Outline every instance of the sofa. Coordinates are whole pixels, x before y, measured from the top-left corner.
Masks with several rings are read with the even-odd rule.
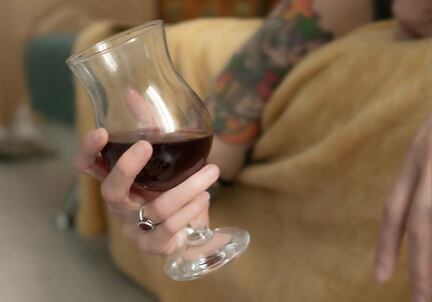
[[[85,176],[80,177],[80,206],[77,229],[84,237],[106,232],[113,262],[125,274],[140,285],[156,294],[162,302],[203,301],[245,302],[278,301],[363,302],[408,301],[410,297],[406,254],[404,250],[394,278],[384,286],[376,285],[372,277],[373,259],[382,206],[389,188],[400,169],[403,158],[414,134],[432,106],[429,80],[431,39],[401,42],[393,40],[394,21],[368,25],[324,47],[305,58],[284,80],[272,96],[261,119],[262,133],[251,151],[251,161],[242,171],[232,186],[222,187],[212,199],[210,211],[211,226],[236,226],[248,229],[252,235],[250,249],[237,260],[225,268],[196,281],[180,282],[170,280],[163,272],[163,258],[145,255],[123,235],[120,221],[106,212],[97,181]],[[201,97],[205,97],[215,77],[235,50],[255,31],[262,21],[221,18],[190,21],[167,27],[167,38],[173,63],[185,79]],[[92,24],[81,33],[75,46],[76,52],[124,29],[112,21]],[[94,127],[90,101],[81,86],[76,82],[76,99],[78,139]]]

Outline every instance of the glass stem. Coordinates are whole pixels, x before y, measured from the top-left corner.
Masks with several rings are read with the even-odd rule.
[[[209,240],[213,237],[213,234],[212,230],[205,225],[202,225],[193,227],[189,224],[186,228],[187,238],[187,244],[190,246],[198,246],[203,244]]]

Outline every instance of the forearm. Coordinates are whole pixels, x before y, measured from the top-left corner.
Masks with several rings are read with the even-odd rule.
[[[308,53],[331,39],[331,34],[319,24],[320,17],[313,9],[313,0],[287,0],[280,3],[259,29],[239,51],[235,53],[217,78],[211,94],[205,101],[212,115],[215,138],[209,160],[220,166],[222,177],[226,179],[233,178],[244,162],[245,154],[248,148],[254,141],[259,133],[259,120],[266,103],[285,75]]]

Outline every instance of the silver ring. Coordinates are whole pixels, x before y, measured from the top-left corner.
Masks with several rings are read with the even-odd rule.
[[[153,222],[152,220],[144,216],[144,207],[141,207],[139,211],[139,220],[137,224],[138,227],[144,232],[149,233],[155,230],[155,229],[158,224]]]

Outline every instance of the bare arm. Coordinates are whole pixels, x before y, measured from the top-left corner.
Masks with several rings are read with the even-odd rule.
[[[222,179],[232,180],[244,164],[246,152],[259,134],[259,119],[267,102],[286,74],[306,55],[315,49],[331,40],[333,35],[337,35],[349,30],[340,26],[341,21],[336,14],[344,14],[355,7],[347,6],[347,2],[356,3],[352,0],[283,0],[267,18],[259,29],[231,59],[216,79],[212,92],[205,101],[212,115],[215,137],[209,160],[220,167]],[[340,2],[342,7],[335,8],[334,2]]]

